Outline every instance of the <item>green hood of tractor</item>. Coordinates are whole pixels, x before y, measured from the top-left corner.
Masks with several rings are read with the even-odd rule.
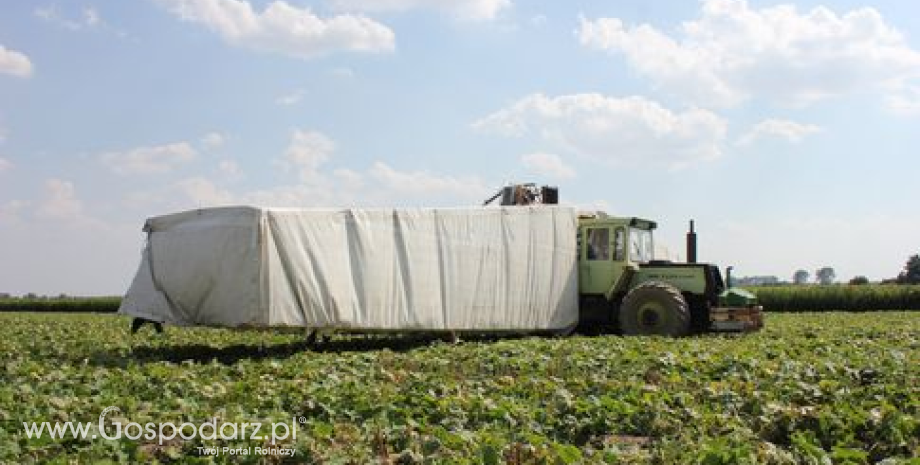
[[[757,304],[757,297],[752,293],[740,288],[730,288],[719,294],[719,306],[730,307],[743,307]]]

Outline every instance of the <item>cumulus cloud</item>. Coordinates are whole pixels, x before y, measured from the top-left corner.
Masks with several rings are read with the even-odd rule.
[[[364,175],[356,171],[344,168],[341,168],[333,170],[333,175],[336,179],[336,183],[344,186],[349,189],[358,189],[364,186]]]
[[[285,153],[276,161],[282,172],[295,178],[271,187],[243,190],[228,187],[233,180],[231,176],[208,178],[197,176],[183,179],[169,186],[146,192],[135,192],[125,197],[125,203],[133,208],[145,207],[166,210],[238,204],[278,207],[377,207],[455,205],[477,205],[493,190],[477,176],[445,175],[424,170],[403,170],[379,161],[362,170],[332,167],[337,143],[318,131],[303,129],[294,131]],[[224,160],[218,167],[225,175],[235,173],[239,168],[234,161]]]
[[[72,182],[66,181],[60,179],[52,178],[45,181],[45,195],[36,212],[36,216],[43,219],[64,220],[76,220],[83,218],[83,206],[81,201],[77,198],[74,186]]]
[[[393,193],[408,194],[423,199],[428,193],[436,193],[461,198],[469,198],[474,192],[477,198],[481,197],[480,193],[489,191],[477,177],[460,177],[440,175],[418,170],[412,171],[400,171],[380,161],[374,163],[368,173],[370,177],[377,181],[385,191]]]
[[[234,203],[234,197],[229,191],[219,188],[211,181],[202,177],[193,177],[179,181],[176,186],[185,196],[200,207],[228,205]]]
[[[301,180],[307,181],[319,177],[319,168],[328,160],[330,155],[335,149],[335,143],[329,138],[318,131],[300,130],[295,130],[284,156],[280,163],[287,171],[294,171],[298,172]]]
[[[29,203],[19,200],[11,200],[0,205],[0,221],[5,221],[7,224],[18,223],[22,221],[21,212],[27,208]]]
[[[72,31],[77,31],[94,28],[103,23],[99,11],[92,7],[83,8],[79,17],[75,18],[70,18],[61,13],[55,5],[42,7],[34,9],[35,16],[47,22]]]
[[[355,76],[355,71],[348,67],[336,67],[330,70],[331,75],[337,78],[346,79],[353,79]]]
[[[207,150],[215,149],[221,147],[226,142],[226,138],[223,134],[216,132],[210,132],[202,137],[200,140],[201,147]]]
[[[787,120],[771,119],[767,119],[756,124],[744,135],[738,141],[738,145],[750,145],[761,139],[781,139],[791,143],[797,143],[806,137],[820,132],[821,128],[816,125],[799,123]]]
[[[269,3],[262,12],[256,12],[248,1],[240,0],[157,0],[182,20],[202,24],[231,44],[301,58],[311,58],[339,51],[388,52],[395,49],[395,35],[389,28],[364,16],[345,14],[323,19],[316,15],[308,8],[299,8],[280,0]]]
[[[340,10],[355,11],[368,11],[372,12],[385,11],[400,11],[423,8],[440,10],[445,11],[459,19],[478,21],[495,19],[503,11],[513,6],[511,0],[332,0],[333,6]]]
[[[239,165],[236,161],[228,159],[224,159],[219,162],[218,167],[219,171],[223,174],[226,179],[231,180],[237,180],[243,177],[243,172]]]
[[[886,103],[893,112],[904,115],[916,115],[920,114],[920,82],[917,82],[902,86],[893,90],[892,94],[886,97]]]
[[[887,94],[903,88],[905,81],[920,75],[920,54],[911,48],[902,34],[887,23],[875,9],[863,8],[839,14],[820,6],[802,13],[792,5],[780,5],[759,9],[751,8],[745,0],[703,0],[700,18],[682,24],[677,33],[669,34],[646,24],[631,26],[616,18],[583,19],[577,35],[584,46],[622,55],[639,74],[650,79],[660,88],[694,103],[729,107],[757,98],[794,106],[806,105],[818,100],[869,89]]]
[[[677,112],[665,108],[653,101],[637,96],[622,98],[609,97],[598,94],[580,94],[551,97],[540,94],[533,94],[474,123],[472,127],[480,131],[512,137],[534,137],[563,151],[615,164],[640,162],[662,164],[676,169],[698,161],[715,159],[721,156],[721,145],[725,137],[727,123],[721,118],[708,110],[694,109]]]
[[[421,170],[411,171],[400,171],[378,160],[365,173],[342,168],[330,170],[324,166],[332,159],[336,146],[334,141],[318,131],[306,130],[297,130],[292,133],[291,141],[280,164],[288,172],[296,172],[301,182],[300,186],[290,186],[253,193],[250,197],[261,203],[272,200],[288,205],[298,199],[302,202],[307,200],[356,205],[379,204],[389,198],[396,202],[413,198],[424,199],[428,196],[439,196],[443,198],[469,198],[473,192],[486,190],[477,178],[445,176]]]
[[[284,95],[278,97],[275,101],[276,104],[284,106],[291,106],[296,104],[300,102],[305,94],[305,91],[302,89],[298,89],[294,91]]]
[[[101,18],[97,10],[91,7],[83,9],[83,22],[89,27],[94,27],[101,23]]]
[[[521,158],[521,163],[531,172],[538,175],[552,178],[563,179],[575,178],[576,174],[575,170],[563,162],[561,158],[555,154],[541,153],[524,154]]]
[[[196,151],[188,142],[175,143],[157,146],[135,148],[127,151],[103,153],[99,158],[101,162],[115,173],[121,175],[146,174],[157,174],[169,172],[178,166],[189,162],[195,159],[197,155]]]
[[[337,169],[330,172],[325,171],[308,181],[240,192],[232,192],[209,179],[198,177],[185,179],[176,184],[175,189],[170,189],[169,195],[179,192],[182,196],[172,208],[202,207],[241,204],[275,207],[303,208],[312,207],[377,207],[451,205],[477,205],[490,191],[478,178],[446,176],[424,171],[401,171],[379,161],[363,173],[346,169]],[[145,195],[147,201],[156,196]]]
[[[33,68],[30,59],[23,53],[10,49],[5,48],[3,45],[0,45],[0,74],[7,74],[17,77],[26,78],[32,75]]]

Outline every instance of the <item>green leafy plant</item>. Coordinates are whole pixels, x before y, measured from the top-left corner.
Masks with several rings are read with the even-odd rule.
[[[768,314],[765,330],[744,336],[710,335],[676,339],[653,337],[488,337],[469,335],[457,346],[426,335],[337,335],[316,349],[305,343],[302,332],[287,330],[247,331],[168,327],[160,337],[147,330],[131,337],[128,318],[116,315],[0,313],[0,458],[0,462],[260,462],[261,457],[198,457],[198,446],[264,446],[245,437],[232,440],[182,439],[159,445],[155,441],[28,438],[21,423],[35,421],[96,422],[104,407],[118,406],[120,419],[136,422],[203,422],[216,417],[220,422],[287,421],[299,418],[297,439],[285,439],[283,446],[296,449],[295,461],[335,463],[809,463],[872,463],[886,459],[907,461],[920,453],[920,317],[915,313],[897,311],[870,314],[838,313]]]

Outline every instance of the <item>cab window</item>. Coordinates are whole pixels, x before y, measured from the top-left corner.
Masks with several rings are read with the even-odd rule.
[[[615,229],[614,236],[614,261],[623,261],[625,258],[625,252],[626,248],[625,239],[625,230],[622,226]]]
[[[635,228],[630,228],[629,234],[630,236],[630,260],[639,263],[647,263],[653,259],[653,250],[652,231]]]
[[[588,228],[586,231],[586,243],[587,247],[586,256],[588,260],[610,260],[610,241],[608,228]]]

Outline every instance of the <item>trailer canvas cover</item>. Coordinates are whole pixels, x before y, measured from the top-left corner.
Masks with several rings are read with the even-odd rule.
[[[144,229],[148,234],[139,269],[118,312],[171,324],[240,327],[293,326],[374,330],[434,330],[515,331],[564,329],[577,324],[578,313],[576,236],[578,215],[571,207],[524,207],[427,209],[351,209],[337,210],[230,207],[201,209],[147,219]]]

